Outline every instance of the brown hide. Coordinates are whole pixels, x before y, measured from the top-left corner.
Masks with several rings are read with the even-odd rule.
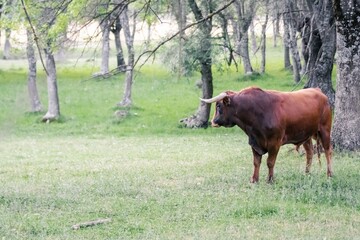
[[[254,158],[254,172],[251,182],[257,182],[259,177],[259,169],[262,155],[268,153],[267,164],[269,168],[269,175],[268,180],[272,182],[273,176],[273,169],[280,146],[289,143],[297,145],[303,144],[306,151],[307,162],[306,171],[308,173],[312,160],[313,152],[312,137],[319,138],[320,142],[324,149],[327,160],[328,167],[327,172],[328,176],[332,176],[331,161],[331,146],[330,141],[331,121],[331,112],[327,97],[317,88],[310,88],[292,92],[282,92],[251,87],[242,90],[238,92],[227,91],[227,96],[216,102],[216,108],[212,123],[214,127],[222,126],[227,127],[239,126],[249,137],[249,143],[252,147]]]

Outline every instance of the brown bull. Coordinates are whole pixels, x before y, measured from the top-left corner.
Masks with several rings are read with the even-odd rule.
[[[247,134],[253,154],[254,170],[251,182],[258,182],[259,178],[259,172],[262,155],[268,153],[267,164],[269,170],[268,177],[268,181],[272,182],[274,175],[274,166],[280,147],[285,144],[294,144],[298,146],[303,144],[306,152],[306,172],[309,172],[312,161],[313,153],[312,137],[319,140],[324,150],[327,162],[327,175],[332,177],[332,150],[330,140],[331,124],[332,120],[331,111],[327,96],[322,93],[320,89],[316,88],[310,88],[292,92],[282,92],[270,90],[263,90],[259,88],[251,87],[238,92],[228,91],[224,92],[213,98],[209,99],[201,99],[203,102],[210,103],[216,102],[216,108],[212,123],[212,127],[232,127],[236,125],[242,129]]]

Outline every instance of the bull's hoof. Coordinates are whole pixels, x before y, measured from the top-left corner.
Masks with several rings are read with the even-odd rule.
[[[275,183],[274,182],[274,177],[273,176],[269,176],[267,182],[269,184]]]
[[[251,177],[250,179],[250,183],[254,184],[252,183],[258,183],[259,179],[254,177]]]

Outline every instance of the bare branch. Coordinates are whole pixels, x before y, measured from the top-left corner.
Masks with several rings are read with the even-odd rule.
[[[45,72],[46,72],[47,77],[49,75],[44,63],[41,52],[40,47],[38,41],[38,37],[37,35],[34,27],[31,20],[25,5],[24,0],[21,0],[22,5],[27,19],[30,25],[32,31],[34,35],[34,40],[36,44],[39,54],[40,59]]]
[[[86,222],[73,225],[72,228],[74,230],[78,230],[78,229],[87,227],[106,223],[111,222],[111,219],[109,218],[105,219],[100,219],[93,221]]]
[[[232,0],[217,10],[213,12],[205,17],[193,23],[187,25],[182,29],[181,29],[165,40],[160,43],[152,50],[150,50],[146,51],[139,55],[139,56],[136,60],[133,67],[134,68],[140,60],[142,56],[143,56],[146,54],[150,54],[146,57],[145,61],[139,66],[141,67],[147,62],[152,55],[154,55],[157,50],[162,46],[173,39],[177,36],[182,32],[186,30],[207,20],[211,18],[215,15],[222,11],[231,5],[235,0]]]

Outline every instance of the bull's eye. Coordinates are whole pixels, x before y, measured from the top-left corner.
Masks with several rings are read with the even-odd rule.
[[[221,106],[220,103],[217,103],[216,106],[216,111],[220,114],[222,114]]]

